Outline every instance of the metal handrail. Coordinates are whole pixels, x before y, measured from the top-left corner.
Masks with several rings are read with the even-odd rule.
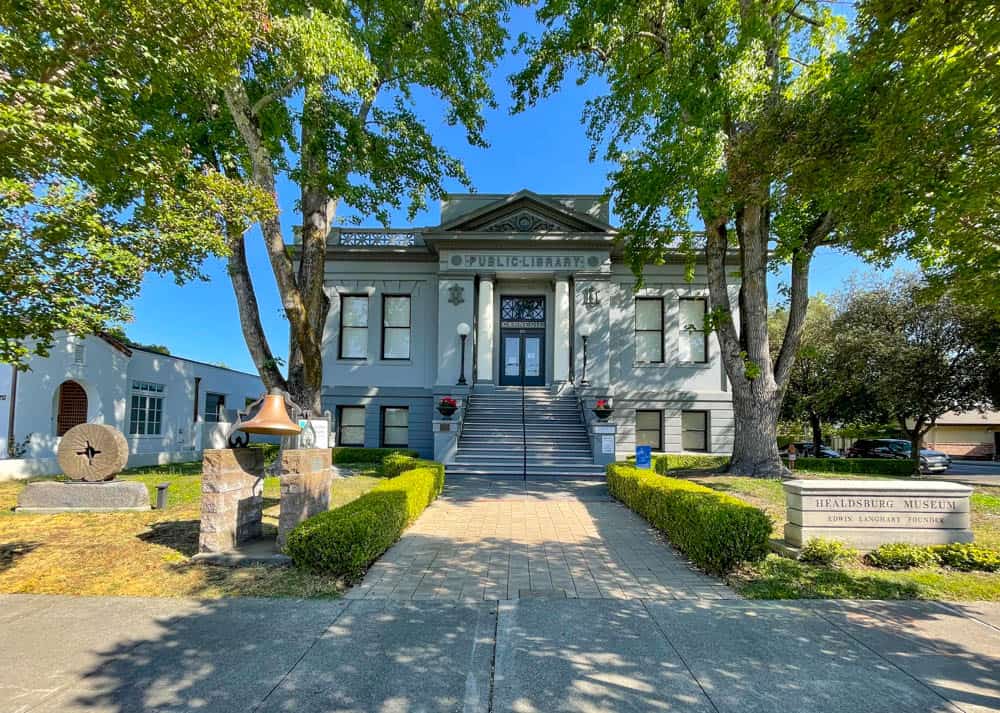
[[[522,480],[526,483],[527,473],[527,454],[526,431],[525,398],[525,368],[522,360],[521,369],[521,379],[522,433],[522,458],[523,462],[522,469]]]

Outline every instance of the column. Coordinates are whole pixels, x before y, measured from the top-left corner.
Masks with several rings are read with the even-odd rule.
[[[477,382],[493,383],[493,358],[495,338],[494,319],[494,275],[480,276],[478,295],[478,319],[476,339],[477,363]]]
[[[566,382],[569,378],[569,345],[570,323],[569,283],[567,277],[556,277],[553,317],[553,383]]]

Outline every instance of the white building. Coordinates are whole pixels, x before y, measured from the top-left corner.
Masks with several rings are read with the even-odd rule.
[[[32,357],[27,370],[15,370],[10,365],[0,365],[0,479],[59,472],[54,455],[60,438],[68,429],[81,423],[101,423],[114,426],[124,434],[130,446],[129,467],[199,459],[204,442],[219,431],[218,421],[231,421],[236,411],[265,391],[259,376],[126,345],[109,336],[78,337],[60,333],[47,357]]]

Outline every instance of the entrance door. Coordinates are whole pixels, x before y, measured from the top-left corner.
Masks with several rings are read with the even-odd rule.
[[[545,357],[544,345],[545,341],[544,329],[501,329],[501,370],[499,382],[502,385],[517,385],[538,386],[545,385],[545,375],[544,371]]]

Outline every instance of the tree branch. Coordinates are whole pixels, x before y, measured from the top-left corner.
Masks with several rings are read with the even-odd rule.
[[[811,17],[804,15],[796,10],[792,9],[788,11],[789,15],[801,21],[818,28],[822,28],[822,23]]]
[[[255,117],[259,115],[260,111],[266,106],[277,99],[282,98],[292,91],[297,84],[303,80],[301,76],[296,72],[290,80],[276,90],[261,97],[254,103],[250,109],[250,114]]]
[[[723,362],[731,381],[735,381],[744,379],[741,361],[739,357],[740,348],[739,339],[733,317],[732,306],[728,291],[726,272],[726,260],[728,249],[728,234],[724,219],[716,219],[706,230],[706,244],[705,249],[712,323],[717,335]]]

